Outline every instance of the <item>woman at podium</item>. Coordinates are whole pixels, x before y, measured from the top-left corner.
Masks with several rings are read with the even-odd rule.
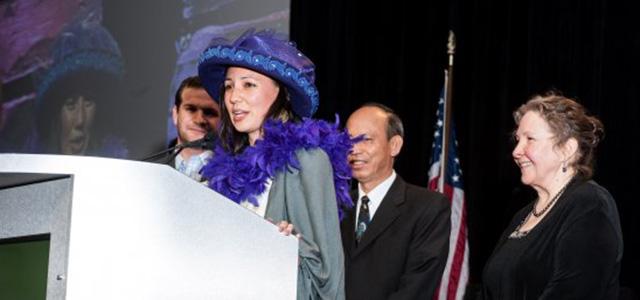
[[[350,172],[347,162],[347,155],[353,143],[345,132],[338,129],[338,125],[310,119],[317,109],[319,102],[318,91],[314,84],[315,65],[290,42],[273,32],[249,30],[232,43],[222,39],[214,40],[201,56],[198,68],[203,84],[210,95],[219,102],[221,110],[220,138],[213,157],[201,172],[211,188],[259,215],[276,223],[285,234],[294,234],[299,238],[298,299],[344,299],[343,258],[338,219],[342,209],[353,205],[348,193]]]

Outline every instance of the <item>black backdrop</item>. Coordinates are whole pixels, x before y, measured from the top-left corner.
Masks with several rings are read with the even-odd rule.
[[[639,206],[632,188],[638,179],[640,135],[640,104],[640,74],[640,18],[636,15],[640,5],[633,1],[582,0],[564,1],[510,1],[462,0],[413,2],[398,1],[379,3],[336,0],[314,1],[291,1],[291,37],[317,65],[317,83],[322,98],[318,118],[332,119],[337,112],[343,121],[359,104],[369,101],[382,102],[395,109],[404,120],[407,133],[404,148],[395,168],[409,182],[426,186],[437,100],[443,83],[443,71],[446,66],[446,45],[448,29],[454,30],[458,38],[453,89],[454,112],[467,199],[471,273],[470,283],[477,286],[481,281],[482,269],[498,237],[516,211],[527,202],[514,196],[525,189],[519,184],[519,172],[511,160],[513,122],[510,113],[534,94],[554,89],[577,99],[604,122],[607,135],[598,152],[595,180],[610,190],[618,202],[625,242],[621,284],[638,290],[640,281],[634,273],[640,269],[638,212]]]

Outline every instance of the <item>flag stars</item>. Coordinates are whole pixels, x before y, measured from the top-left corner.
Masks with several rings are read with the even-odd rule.
[[[452,230],[450,236],[451,240],[461,241],[458,234],[464,232],[459,229],[467,228],[466,220],[462,217],[465,204],[462,173],[460,165],[461,163],[457,157],[457,152],[458,144],[456,140],[456,132],[451,119],[449,124],[444,124],[445,91],[443,89],[439,99],[438,109],[436,114],[437,118],[434,128],[435,129],[431,162],[429,168],[429,184],[431,188],[447,194],[446,196],[452,201],[452,207],[456,207],[457,213],[452,213],[451,220],[452,228],[459,228],[458,230]],[[460,295],[468,281],[460,275],[468,273],[469,268],[467,259],[468,245],[468,239],[464,235],[464,242],[459,244],[465,247],[456,247],[454,251],[449,251],[448,262],[452,262],[446,266],[451,269],[451,273],[441,281],[444,283],[440,287],[440,292],[446,291],[442,297],[436,297],[443,299],[454,298]],[[450,126],[451,130],[447,134],[449,138],[447,140],[447,160],[444,178],[439,177],[443,167],[441,163],[443,158],[444,142],[442,138],[445,134],[444,125]],[[456,286],[445,285],[445,278],[450,285],[454,279],[460,279]],[[456,263],[453,257],[466,257]],[[438,190],[446,186],[450,187],[450,189]],[[447,287],[454,288],[449,290]]]

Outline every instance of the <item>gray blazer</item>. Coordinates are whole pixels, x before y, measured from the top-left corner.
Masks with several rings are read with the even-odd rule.
[[[344,299],[344,261],[337,208],[336,195],[333,180],[333,170],[327,154],[320,149],[305,150],[301,148],[296,154],[300,166],[299,170],[290,167],[287,171],[278,173],[272,183],[265,218],[269,218],[276,222],[285,220],[294,225],[295,230],[299,232],[302,236],[299,242],[299,261],[297,289],[297,299]]]

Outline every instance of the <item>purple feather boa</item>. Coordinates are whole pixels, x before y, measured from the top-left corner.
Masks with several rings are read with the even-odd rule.
[[[209,187],[237,203],[247,201],[257,206],[258,204],[256,197],[264,192],[266,188],[265,184],[268,178],[275,178],[277,173],[286,171],[289,167],[299,169],[300,165],[296,157],[295,152],[300,149],[309,150],[319,148],[328,154],[333,168],[333,176],[339,215],[342,219],[343,211],[353,206],[349,193],[349,182],[351,178],[351,170],[348,164],[347,156],[356,140],[350,138],[346,131],[339,131],[339,118],[333,125],[325,121],[305,118],[302,122],[284,122],[269,120],[265,122],[263,138],[257,141],[253,147],[247,147],[241,154],[233,155],[225,151],[220,144],[216,146],[213,157],[202,169],[203,178],[208,180]]]

